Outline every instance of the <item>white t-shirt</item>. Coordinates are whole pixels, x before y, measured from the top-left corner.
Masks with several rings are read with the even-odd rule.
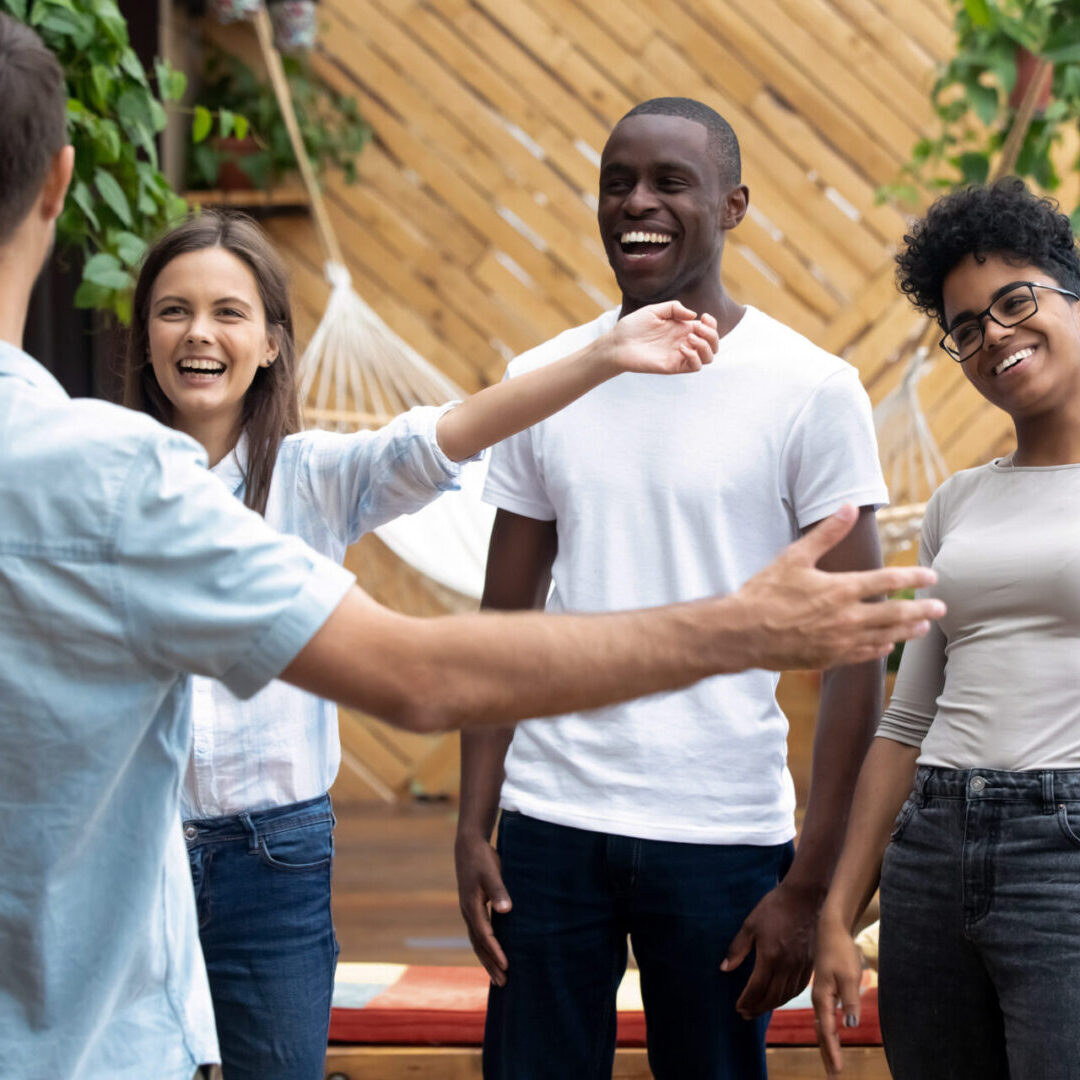
[[[907,644],[892,699],[877,734],[921,749],[919,764],[962,769],[980,767],[1015,771],[1080,768],[1080,464],[1019,468],[998,460],[951,476],[931,498],[924,519],[920,561],[935,568],[940,578],[932,593],[946,601],[948,612],[926,637]]]
[[[693,376],[621,374],[542,423],[506,441],[494,450],[484,499],[501,508],[536,519],[557,521],[558,547],[547,610],[593,612],[639,608],[733,592],[808,526],[845,504],[882,505],[886,500],[868,399],[853,368],[756,309],[748,308],[709,366]],[[683,691],[658,694],[623,705],[518,725],[507,758],[501,805],[553,823],[636,837],[690,842],[776,844],[794,836],[794,789],[786,763],[787,721],[775,701],[776,674],[757,670],[707,679]],[[512,377],[577,351],[615,325],[616,310],[521,355],[509,366]]]

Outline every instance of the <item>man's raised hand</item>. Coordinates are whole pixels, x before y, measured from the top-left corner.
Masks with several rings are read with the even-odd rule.
[[[775,670],[798,668],[821,669],[886,657],[896,642],[925,635],[932,621],[945,614],[945,605],[938,599],[878,600],[900,590],[925,588],[936,583],[936,573],[925,567],[888,568],[858,572],[830,573],[816,569],[816,562],[848,533],[859,516],[855,506],[845,506],[786,548],[776,560],[741,587],[734,597],[748,612],[746,644],[753,666]]]

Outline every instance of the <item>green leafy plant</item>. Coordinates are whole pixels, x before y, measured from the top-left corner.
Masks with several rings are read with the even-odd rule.
[[[900,180],[881,189],[880,196],[917,204],[921,196],[969,182],[987,181],[996,155],[1000,154],[1018,113],[1018,67],[1028,60],[1033,68],[1039,59],[1054,63],[1049,102],[1034,112],[1009,171],[1034,181],[1040,188],[1053,193],[1060,184],[1054,153],[1067,126],[1080,124],[1080,0],[952,0],[955,7],[956,52],[940,73],[932,90],[932,100],[941,124],[938,135],[918,141]],[[1080,210],[1073,211],[1074,227],[1080,227]]]
[[[78,251],[83,258],[83,276],[75,298],[76,306],[112,311],[121,322],[129,322],[134,270],[145,250],[146,238],[154,235],[187,209],[160,171],[155,138],[167,123],[163,101],[177,100],[185,93],[186,77],[162,61],[155,63],[156,90],[129,42],[127,25],[114,0],[0,0],[0,10],[33,27],[48,47],[56,53],[67,79],[69,136],[75,149],[75,172],[65,207],[56,227],[59,248]]]
[[[268,189],[296,167],[296,160],[272,88],[236,57],[213,49],[207,56],[206,71],[194,117],[193,135],[196,145],[189,157],[188,181],[191,188],[213,188],[217,183],[222,163],[235,162],[257,188]],[[303,61],[287,56],[283,60],[303,141],[317,173],[331,167],[341,168],[348,183],[356,182],[356,158],[371,137],[371,130],[360,115],[354,99],[341,94],[313,75]],[[229,135],[229,120],[236,119],[232,129],[239,140],[250,134],[251,145],[242,151],[218,139],[210,139],[215,111],[221,118],[220,135]]]

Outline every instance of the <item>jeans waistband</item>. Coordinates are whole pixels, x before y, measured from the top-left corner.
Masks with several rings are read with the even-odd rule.
[[[221,841],[246,837],[255,842],[259,835],[266,835],[320,823],[335,823],[329,793],[308,800],[258,811],[201,819],[188,819],[183,822],[184,835],[189,844],[195,841]]]
[[[1080,800],[1080,770],[1047,770],[1009,771],[984,768],[954,769],[926,766],[920,766],[917,770],[914,787],[915,793],[925,799],[934,797],[1023,802],[1039,806],[1048,811],[1053,809],[1059,802]]]

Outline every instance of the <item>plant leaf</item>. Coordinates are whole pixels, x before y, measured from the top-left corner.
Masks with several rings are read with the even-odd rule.
[[[129,227],[133,225],[133,219],[128,199],[118,181],[108,172],[98,167],[95,172],[95,184],[104,201],[122,222]]]
[[[228,138],[234,129],[235,119],[234,113],[230,110],[225,108],[221,108],[218,113],[219,123],[219,133],[222,138]]]
[[[234,123],[234,128],[235,134],[238,139],[243,140],[247,137],[249,129],[249,122],[246,116],[239,114],[235,114],[233,119]]]
[[[113,290],[110,288],[84,278],[77,289],[74,298],[74,307],[82,309],[91,309],[102,308],[106,306]]]
[[[965,183],[985,183],[989,173],[989,157],[987,153],[967,152],[953,160],[960,171]]]
[[[991,25],[991,15],[988,0],[964,0],[964,9],[974,25],[981,28],[985,28]]]
[[[147,245],[143,239],[131,232],[121,230],[116,232],[113,238],[113,244],[121,261],[128,266],[133,266],[137,264],[145,252]]]
[[[213,118],[211,112],[203,106],[197,105],[194,111],[192,126],[192,141],[197,144],[202,142],[209,134],[213,125]]]
[[[101,226],[94,209],[93,200],[90,190],[86,183],[81,180],[76,180],[72,186],[70,194],[72,199],[83,212],[93,227],[95,231],[99,231]]]
[[[84,280],[109,289],[125,289],[131,284],[131,278],[129,272],[123,268],[116,256],[105,252],[100,252],[91,257],[85,265],[83,275]]]
[[[977,82],[971,82],[965,88],[975,113],[983,124],[989,126],[993,123],[997,116],[999,103],[997,89]]]

